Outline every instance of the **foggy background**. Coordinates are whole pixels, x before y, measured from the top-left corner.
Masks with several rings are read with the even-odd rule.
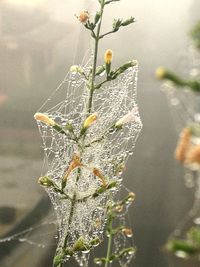
[[[103,40],[98,55],[103,57],[105,49],[110,48],[114,51],[114,60],[117,65],[129,59],[138,59],[139,63],[138,101],[144,126],[137,143],[134,155],[129,161],[124,177],[124,183],[132,191],[136,193],[137,199],[130,211],[130,218],[134,227],[135,244],[138,250],[136,258],[131,266],[138,267],[177,267],[178,263],[163,254],[161,248],[169,235],[191,207],[193,190],[186,189],[182,176],[182,170],[173,159],[173,153],[177,137],[165,96],[160,90],[160,84],[155,80],[154,75],[155,70],[158,66],[163,65],[174,70],[178,69],[182,59],[187,52],[189,44],[188,32],[191,27],[199,18],[200,4],[199,0],[170,0],[166,1],[154,0],[123,0],[110,5],[105,12],[103,29],[109,29],[113,18],[135,16],[136,23]],[[53,90],[59,85],[71,65],[80,63],[86,50],[91,46],[89,35],[77,21],[73,14],[78,14],[81,9],[86,8],[93,14],[97,0],[1,0],[0,5],[0,236],[4,236],[23,220],[35,207],[45,193],[37,184],[37,180],[40,175],[43,157],[40,138],[33,115],[48,97]],[[55,249],[39,249],[35,247],[21,244],[12,248],[12,244],[4,246],[0,244],[0,267],[38,267],[51,266],[51,258]],[[39,212],[31,215],[34,222],[45,214],[45,210],[39,205]],[[5,257],[4,252],[10,250],[10,254]],[[180,265],[191,267],[196,266],[190,263],[190,265]]]

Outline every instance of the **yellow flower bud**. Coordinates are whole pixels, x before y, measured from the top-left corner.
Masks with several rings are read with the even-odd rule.
[[[132,192],[130,192],[128,196],[128,201],[133,202],[135,199],[135,194]]]
[[[38,121],[40,121],[50,126],[55,126],[56,124],[54,120],[50,118],[46,115],[42,113],[36,113],[34,116],[34,118]]]
[[[91,126],[97,119],[97,115],[98,114],[94,113],[92,114],[88,117],[87,117],[85,121],[84,120],[83,128],[87,128]]]
[[[87,23],[87,22],[89,19],[89,14],[87,10],[82,10],[79,15],[78,18],[78,20],[82,23]]]
[[[155,73],[157,79],[161,80],[165,79],[167,72],[165,68],[164,67],[161,67],[157,68],[157,69]]]
[[[108,51],[107,49],[104,55],[104,59],[106,64],[110,64],[112,62],[113,54],[112,50],[108,49]]]

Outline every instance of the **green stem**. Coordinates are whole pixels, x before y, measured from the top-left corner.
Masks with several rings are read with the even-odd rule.
[[[111,254],[112,248],[112,234],[110,234],[108,241],[107,253],[105,267],[108,267],[109,266],[109,262]]]
[[[98,25],[97,32],[95,37],[95,41],[94,58],[92,74],[90,89],[89,101],[88,104],[87,113],[90,114],[91,112],[92,105],[93,95],[95,88],[94,84],[95,82],[96,73],[97,63],[98,49],[99,45],[100,33],[102,21],[102,18],[105,4],[105,0],[102,0],[101,5],[101,10],[100,12],[101,16],[100,21]]]
[[[112,234],[113,226],[113,216],[112,213],[110,218],[108,227],[109,231],[108,243],[107,250],[107,254],[106,258],[105,267],[109,267],[110,263],[110,261],[109,263],[112,251],[112,246],[113,232]]]
[[[68,230],[70,226],[73,218],[75,207],[77,200],[76,191],[73,196],[73,198],[71,202],[71,207],[69,216],[68,225]],[[67,246],[68,239],[69,235],[69,230],[65,238],[63,246],[63,252],[64,250]],[[78,167],[78,172],[76,180],[76,184],[77,184],[80,178],[81,173],[81,169],[79,168]],[[64,263],[59,263],[61,264],[57,267],[63,267],[64,265]]]
[[[105,4],[105,0],[102,0],[101,5],[101,16],[99,24],[98,23],[97,34],[94,36],[95,40],[94,59],[93,65],[91,82],[89,86],[90,90],[87,112],[89,114],[91,113],[92,105],[93,95],[95,88],[95,81],[97,65],[98,48],[99,44],[101,26],[103,13]],[[77,202],[76,191],[71,202],[71,206],[69,218],[68,223],[68,229],[70,226],[73,218],[76,202]],[[68,232],[65,238],[63,246],[63,250],[66,248],[68,240],[69,234]],[[80,167],[79,169],[78,167],[78,173],[76,181],[76,185],[78,182],[80,177],[81,171]],[[64,265],[64,263],[60,263],[58,267],[63,267]]]

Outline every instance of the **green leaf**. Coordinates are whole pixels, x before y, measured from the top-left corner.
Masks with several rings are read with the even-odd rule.
[[[101,74],[105,71],[105,66],[101,66],[97,68],[96,74],[97,76]]]
[[[186,240],[176,239],[171,239],[173,240],[169,240],[166,245],[166,249],[169,251],[174,252],[174,253],[180,251],[186,253],[187,256],[187,253],[189,257],[189,255],[193,255],[197,253],[198,253],[198,251],[196,247],[192,244]]]
[[[80,237],[75,243],[73,247],[73,250],[76,251],[85,251],[90,249],[90,247],[85,241],[83,237]]]
[[[67,134],[66,133],[61,126],[56,124],[57,125],[51,126],[58,132],[63,134]]]
[[[192,227],[187,234],[187,236],[188,240],[195,244],[195,246],[199,248],[200,250],[200,229],[196,227]]]
[[[99,20],[101,17],[101,12],[97,12],[95,16],[94,22],[95,26],[99,21]]]
[[[110,4],[110,3],[119,1],[121,0],[109,0],[105,2],[105,5]]]
[[[54,257],[53,263],[55,267],[61,264],[62,263],[63,263],[65,255],[66,254],[62,253],[57,255]]]
[[[100,239],[98,237],[93,239],[90,241],[90,246],[96,246],[100,244]]]

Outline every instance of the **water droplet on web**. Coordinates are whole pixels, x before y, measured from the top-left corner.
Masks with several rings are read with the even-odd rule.
[[[172,98],[170,102],[172,106],[176,106],[179,105],[180,102],[178,98]]]
[[[196,218],[195,217],[194,222],[195,224],[200,225],[200,217]]]
[[[186,173],[184,176],[185,183],[186,187],[191,188],[193,188],[195,185],[195,183],[193,175],[190,173]]]
[[[104,76],[106,72],[107,71],[103,71],[99,76]]]

